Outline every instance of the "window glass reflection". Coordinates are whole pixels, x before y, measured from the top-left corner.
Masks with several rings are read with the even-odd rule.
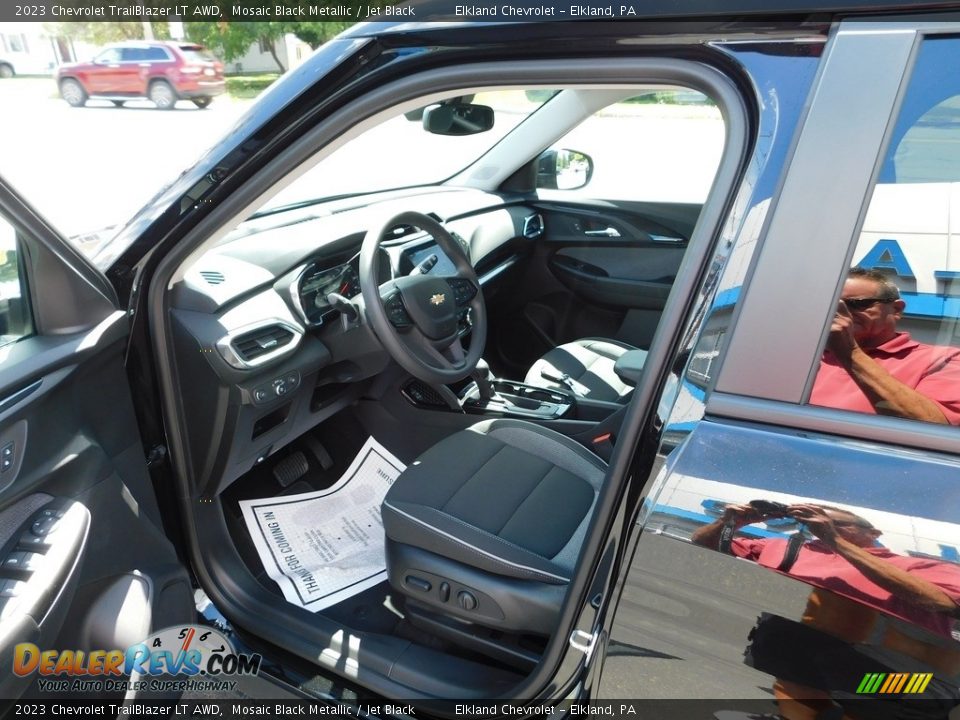
[[[856,266],[844,279],[838,306],[828,325],[825,348],[810,399],[811,404],[952,425],[960,425],[960,385],[958,319],[960,311],[960,238],[955,229],[960,198],[960,76],[955,71],[960,42],[956,37],[928,38],[920,48],[852,259]]]

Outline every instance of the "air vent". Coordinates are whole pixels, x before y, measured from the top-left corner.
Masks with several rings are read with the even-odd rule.
[[[542,216],[538,213],[527,217],[524,221],[523,236],[529,239],[536,239],[542,236],[544,231],[544,221]]]
[[[230,343],[240,359],[248,363],[262,356],[272,353],[289,344],[295,337],[294,332],[280,325],[271,325],[234,337]]]
[[[220,271],[202,271],[198,274],[210,285],[219,285],[225,281],[225,277]]]

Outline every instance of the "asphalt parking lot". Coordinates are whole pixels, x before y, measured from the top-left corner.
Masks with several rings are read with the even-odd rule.
[[[0,82],[0,173],[63,233],[69,236],[87,233],[129,218],[164,186],[192,164],[239,119],[253,101],[219,96],[205,111],[186,101],[181,101],[173,111],[157,111],[148,100],[135,100],[118,109],[106,101],[90,101],[85,108],[72,108],[58,97],[52,78],[17,78]]]

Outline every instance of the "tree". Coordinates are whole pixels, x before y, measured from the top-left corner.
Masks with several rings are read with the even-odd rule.
[[[184,28],[188,38],[205,46],[225,61],[229,62],[243,56],[254,43],[263,43],[269,50],[280,71],[286,71],[276,53],[274,42],[286,32],[282,27],[283,23],[265,22],[220,22],[185,22]]]
[[[221,22],[184,22],[185,31],[190,39],[204,45],[213,51],[225,61],[229,62],[243,56],[253,43],[258,43],[267,48],[282,73],[286,70],[277,53],[275,43],[286,34],[292,34],[315,49],[354,23],[350,22]]]
[[[294,34],[297,38],[306,43],[315,50],[327,41],[351,26],[354,22],[291,22],[282,24],[289,28],[285,31]]]
[[[281,73],[286,70],[277,52],[275,43],[288,33],[292,34],[315,49],[350,26],[353,22],[334,21],[330,22],[240,22],[216,21],[212,22],[184,22],[183,26],[189,39],[205,46],[225,61],[229,62],[243,56],[253,44],[261,44],[271,55]],[[137,21],[125,22],[66,22],[53,24],[53,36],[63,36],[97,45],[133,39],[145,39],[144,23]],[[169,39],[170,34],[168,22],[155,22],[149,24],[156,39]],[[341,0],[342,4],[351,5],[350,0]]]
[[[64,22],[47,24],[53,30],[48,33],[55,37],[65,37],[97,45],[136,39],[144,39],[144,23],[139,21],[121,22]],[[170,38],[168,22],[155,22],[150,24],[154,37],[158,39],[165,39]]]

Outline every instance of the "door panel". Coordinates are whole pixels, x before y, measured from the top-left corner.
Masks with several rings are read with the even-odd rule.
[[[128,327],[127,314],[111,306],[102,276],[74,256],[56,235],[44,235],[35,215],[11,193],[0,194],[0,222],[12,227],[3,217],[17,218],[16,241],[35,328],[0,348],[0,668],[0,698],[36,695],[37,672],[12,673],[16,644],[29,641],[41,649],[124,649],[143,639],[150,630],[193,619],[190,580],[166,535],[145,461],[124,364]]]
[[[600,247],[569,247],[554,253],[550,261],[550,269],[560,282],[587,302],[608,307],[662,309],[668,295],[684,250],[673,253],[659,252],[654,248],[639,246],[622,248]]]
[[[496,318],[490,323],[496,336],[496,346],[507,358],[507,366],[520,377],[535,360],[555,345],[586,337],[606,337],[644,348],[648,347],[686,249],[687,241],[700,206],[604,201],[592,203],[537,203],[544,222],[544,233],[537,241],[527,267],[527,275],[507,304],[490,308]],[[637,211],[635,207],[659,217],[676,217],[671,228]]]

